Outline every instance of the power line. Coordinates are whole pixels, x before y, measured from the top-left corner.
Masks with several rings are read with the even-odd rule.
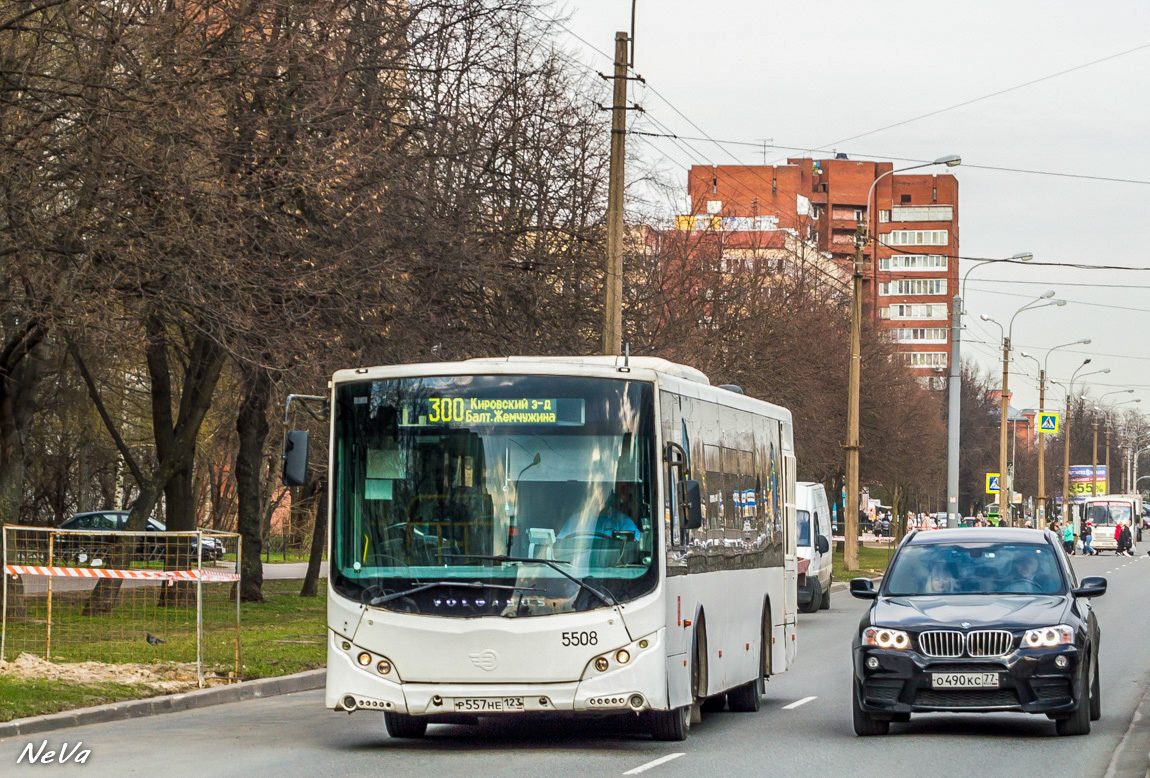
[[[854,135],[831,144],[825,144],[833,147],[854,140],[908,124],[917,121],[1015,91],[1115,59],[1133,53],[1150,48],[1150,42],[1138,46],[1035,79],[968,100],[940,109],[932,111],[872,130]]]
[[[1140,313],[1150,313],[1150,309],[1138,308],[1124,306],[1120,306],[1109,303],[1096,303],[1059,297],[1058,299],[1064,299],[1070,304],[1105,308],[1111,310],[1122,310]],[[1022,298],[1033,299],[1033,295],[1000,291],[988,289],[981,289],[982,293],[987,294],[994,294]],[[976,282],[976,289],[978,285]]]
[[[880,154],[858,152],[807,146],[790,146],[724,139],[720,141],[709,138],[675,135],[674,137],[686,140],[708,140],[717,143],[750,147],[760,150],[765,147],[781,150],[803,152],[839,153],[848,154],[851,158],[916,163],[928,163],[933,160],[909,158]],[[982,165],[968,162],[964,160],[962,164],[963,168],[1048,176],[1115,183],[1122,183],[1142,185],[1150,185],[1150,180],[1124,178],[1032,169],[1016,168],[992,165]],[[759,167],[754,165],[748,165],[740,161],[739,164],[746,167]]]

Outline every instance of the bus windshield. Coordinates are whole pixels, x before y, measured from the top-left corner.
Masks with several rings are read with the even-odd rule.
[[[1130,524],[1132,516],[1132,503],[1118,501],[1104,502],[1095,501],[1089,504],[1086,511],[1086,519],[1090,520],[1095,526],[1114,526],[1119,522]]]
[[[655,464],[653,385],[626,380],[531,376],[454,376],[409,378],[338,384],[334,412],[332,583],[337,592],[357,601],[404,612],[463,617],[490,615],[525,616],[586,610],[633,598],[653,590],[658,572],[653,556],[655,524],[652,516]]]

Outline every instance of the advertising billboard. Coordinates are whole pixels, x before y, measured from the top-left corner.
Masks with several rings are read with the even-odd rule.
[[[1092,465],[1071,465],[1069,476],[1069,483],[1070,499],[1072,503],[1080,503],[1092,495],[1091,487],[1092,473]],[[1097,479],[1094,494],[1101,495],[1107,494],[1107,471],[1105,465],[1097,465]]]

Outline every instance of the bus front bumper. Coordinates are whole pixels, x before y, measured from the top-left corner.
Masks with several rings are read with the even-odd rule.
[[[585,713],[639,711],[651,709],[664,710],[668,708],[667,685],[667,659],[659,639],[659,650],[641,652],[625,666],[616,666],[603,673],[587,672],[582,680],[551,683],[480,683],[476,682],[430,683],[402,682],[382,677],[370,669],[357,666],[346,651],[329,649],[328,658],[325,703],[329,709],[349,712],[360,709],[424,716],[455,715],[498,715],[504,713]]]

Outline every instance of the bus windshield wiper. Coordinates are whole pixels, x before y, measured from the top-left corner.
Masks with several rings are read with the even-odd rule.
[[[607,606],[612,607],[617,605],[615,598],[608,593],[573,575],[562,569],[559,565],[571,563],[569,561],[526,557],[515,557],[503,555],[453,554],[443,554],[444,557],[484,560],[505,563],[530,563],[546,565],[574,583],[593,594]]]
[[[486,589],[490,588],[520,591],[530,591],[538,589],[534,587],[475,582],[453,581],[437,581],[418,584],[410,589],[374,598],[367,603],[371,606],[378,606],[397,599],[421,592],[440,587],[456,587],[478,589]]]

